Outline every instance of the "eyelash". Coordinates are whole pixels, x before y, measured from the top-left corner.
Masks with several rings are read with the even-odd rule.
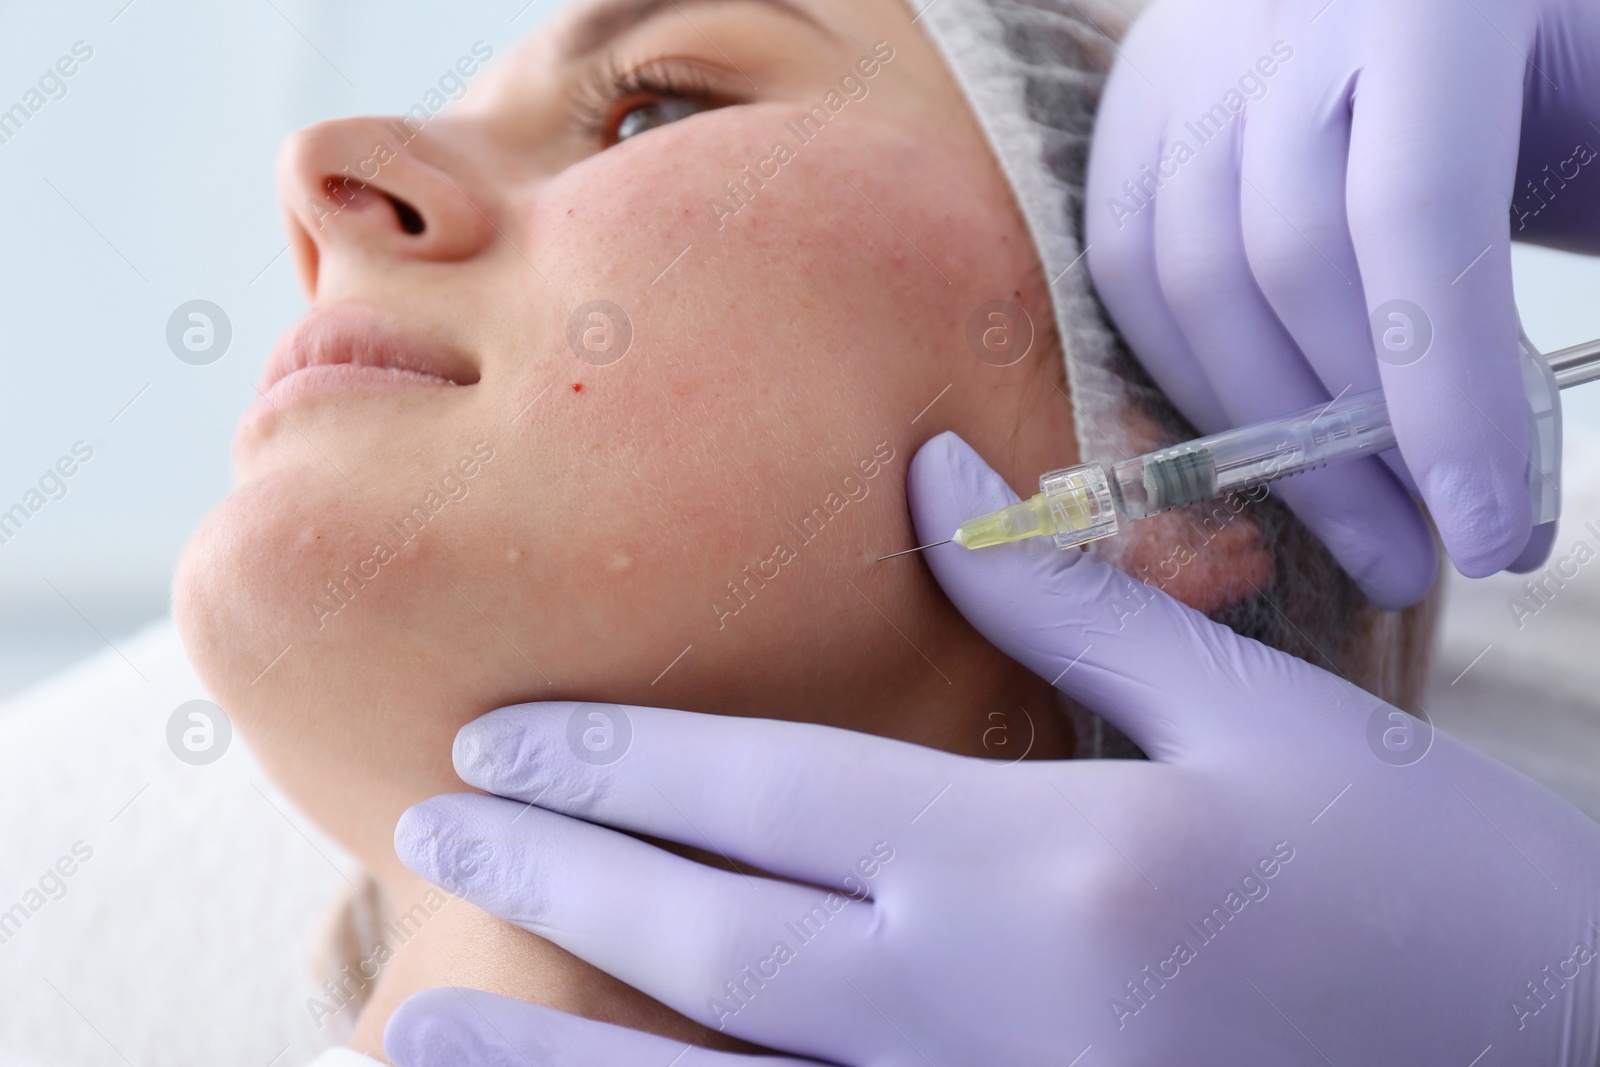
[[[575,124],[582,135],[609,148],[615,142],[611,140],[613,128],[627,113],[619,111],[619,105],[630,100],[645,104],[649,99],[678,98],[700,103],[710,109],[730,103],[711,90],[703,74],[695,71],[692,64],[666,57],[659,57],[628,69],[621,68],[613,58],[608,58],[576,87],[571,102]]]

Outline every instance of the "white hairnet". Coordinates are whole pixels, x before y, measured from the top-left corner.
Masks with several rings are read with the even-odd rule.
[[[1082,213],[1084,178],[1095,111],[1113,45],[1144,0],[1079,4],[1061,0],[908,0],[964,91],[1015,194],[1046,274],[1063,351],[1083,461],[1117,459],[1135,453],[1122,411],[1129,386],[1126,356],[1091,292],[1083,248]]]
[[[920,24],[943,56],[979,121],[1016,198],[1044,270],[1063,353],[1081,461],[1114,461],[1187,439],[1195,432],[1131,357],[1093,292],[1083,251],[1083,206],[1086,169],[1099,95],[1120,39],[1146,0],[906,0]],[[1276,574],[1268,587],[1211,615],[1240,632],[1334,670],[1390,701],[1416,709],[1423,680],[1436,603],[1433,599],[1403,613],[1384,613],[1373,607],[1315,538],[1271,498],[1244,511],[1272,553]],[[1095,544],[1095,554],[1139,577],[1154,578],[1130,565],[1139,540],[1127,535]],[[1203,506],[1192,509],[1178,527],[1181,539],[1206,518]],[[1141,523],[1139,538],[1162,535]]]

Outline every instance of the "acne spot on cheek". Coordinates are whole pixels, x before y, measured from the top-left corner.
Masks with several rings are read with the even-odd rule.
[[[583,389],[583,385],[580,381],[580,383],[575,383],[571,386],[573,393],[581,393]]]
[[[508,550],[506,558],[509,564],[515,565],[522,559],[522,550],[519,548],[512,548]]]
[[[632,557],[625,554],[617,554],[612,559],[609,565],[609,570],[614,573],[621,573],[631,568],[633,561]]]

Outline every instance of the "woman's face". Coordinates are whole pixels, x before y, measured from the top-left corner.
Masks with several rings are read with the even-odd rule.
[[[271,771],[349,844],[362,826],[389,827],[404,804],[451,786],[449,741],[460,724],[501,704],[544,699],[600,699],[823,721],[980,753],[981,737],[936,714],[897,719],[908,699],[929,708],[993,692],[1013,668],[956,617],[915,557],[873,562],[913,543],[902,491],[907,462],[923,440],[947,428],[960,432],[1016,484],[1074,459],[1069,409],[1045,338],[1048,298],[1013,200],[955,84],[901,0],[588,2],[484,70],[481,43],[459,68],[471,91],[447,113],[326,122],[291,137],[280,159],[280,193],[311,315],[281,342],[234,443],[238,486],[197,531],[179,571],[174,606],[193,660]],[[1039,336],[1019,355],[983,305],[1007,301],[1028,309]],[[283,375],[306,362],[348,364]]]

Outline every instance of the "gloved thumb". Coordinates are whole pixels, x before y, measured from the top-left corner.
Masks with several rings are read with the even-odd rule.
[[[965,618],[993,644],[1123,731],[1153,759],[1171,758],[1198,734],[1259,697],[1264,683],[1282,680],[1303,663],[1237,635],[1170,597],[1079,550],[1059,551],[1048,537],[972,551],[951,543],[922,553],[939,584]],[[944,541],[964,520],[1016,502],[1018,496],[959,436],[948,432],[929,440],[913,459],[908,478],[908,499],[920,542]]]

